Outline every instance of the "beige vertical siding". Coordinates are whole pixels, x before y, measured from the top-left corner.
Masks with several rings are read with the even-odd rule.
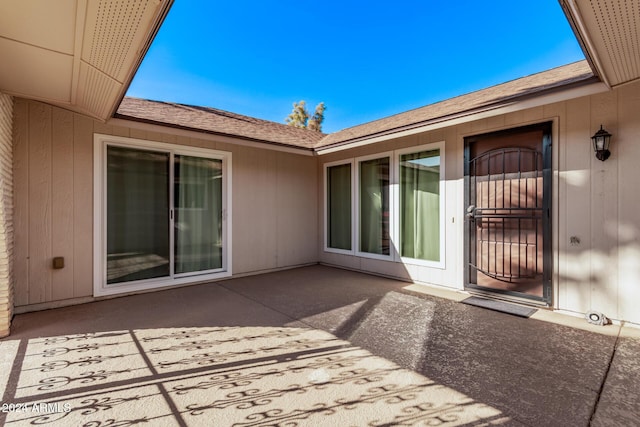
[[[13,217],[14,225],[14,305],[26,304],[28,300],[29,266],[28,240],[29,232],[29,204],[28,187],[29,183],[28,146],[29,131],[28,104],[17,98],[14,102],[13,157],[14,185],[14,213]]]
[[[16,307],[36,307],[52,301],[71,301],[92,296],[92,243],[93,133],[100,133],[230,151],[233,155],[233,274],[247,274],[317,261],[457,289],[463,288],[464,227],[463,180],[463,137],[543,121],[553,121],[553,230],[554,308],[579,313],[592,309],[602,311],[609,317],[640,323],[640,311],[636,305],[640,297],[640,196],[638,191],[640,147],[640,121],[636,120],[640,105],[640,83],[622,89],[529,109],[322,156],[317,158],[217,141],[212,137],[134,125],[130,127],[109,125],[41,103],[16,99],[13,106],[13,162],[14,298]],[[445,140],[446,165],[445,238],[445,268],[436,268],[368,259],[324,252],[323,163],[429,143]],[[604,163],[596,160],[589,139],[602,123],[613,134],[612,157]],[[51,257],[65,256],[66,269],[52,271]]]
[[[617,178],[618,206],[617,243],[618,303],[619,318],[640,323],[640,192],[639,184],[640,143],[640,84],[626,85],[618,94],[617,100],[618,110],[618,123],[611,123],[617,134],[612,148],[613,154],[617,159],[618,169]]]
[[[29,180],[26,190],[29,200],[28,220],[29,224],[29,237],[28,241],[29,253],[29,278],[30,284],[29,303],[39,303],[51,300],[52,290],[52,271],[49,267],[52,257],[52,183],[51,179],[52,171],[52,108],[44,104],[30,104],[28,119],[30,124],[28,152],[29,164]],[[18,197],[23,193],[19,192]]]
[[[116,126],[99,122],[81,115],[39,102],[15,99],[14,147],[15,229],[15,305],[22,311],[50,306],[52,304],[85,301],[93,295],[93,136],[98,133],[221,150],[232,152],[232,222],[233,274],[246,274],[317,262],[317,222],[318,208],[315,193],[317,186],[315,170],[317,160],[313,157],[219,142],[208,136],[198,138],[157,127],[152,131],[135,127]],[[65,257],[65,268],[57,270],[52,269],[52,257]]]
[[[73,113],[60,109],[52,109],[51,166],[51,224],[57,224],[51,230],[51,254],[73,253],[74,243],[74,186]],[[51,300],[73,298],[73,287],[66,285],[74,282],[74,270],[76,263],[74,258],[66,258],[66,268],[58,270],[52,270],[51,279]]]
[[[56,256],[63,256],[70,261],[73,267],[73,283],[65,283],[66,287],[72,287],[73,297],[91,296],[93,291],[93,224],[94,220],[93,203],[93,137],[94,127],[99,125],[100,123],[78,114],[74,114],[73,147],[74,178],[73,223],[73,251],[66,254],[56,254]]]
[[[318,258],[317,245],[300,244],[301,238],[310,242],[317,242],[317,226],[318,210],[315,191],[317,184],[314,172],[317,160],[313,157],[303,157],[286,153],[279,153],[277,161],[277,175],[276,179],[277,191],[276,197],[279,214],[275,216],[277,223],[277,266],[282,267],[307,263],[312,260],[316,263]],[[312,228],[308,227],[311,220],[314,225]],[[306,208],[300,210],[301,206]]]
[[[12,140],[13,98],[0,92],[0,337],[8,335],[10,330],[10,324],[13,311],[13,271],[12,267],[13,261],[13,239],[14,233],[12,217],[13,213],[13,178],[12,163],[13,153]]]
[[[277,217],[261,213],[274,212],[277,208],[277,152],[260,152],[248,147],[241,147],[234,153],[233,164],[233,196],[243,195],[233,199],[234,220],[233,225],[233,270],[238,272],[267,270],[277,264],[277,252],[274,246],[277,241]]]
[[[618,257],[618,234],[617,230],[619,222],[618,187],[619,151],[604,163],[591,154],[591,214],[592,218],[591,229],[592,250],[596,256],[592,256],[591,277],[591,305],[600,311],[619,317],[618,307],[620,302],[617,261]],[[591,97],[590,108],[590,128],[595,132],[601,123],[606,127],[608,131],[615,135],[618,142],[613,150],[621,148],[618,129],[617,98],[619,90],[597,95]]]
[[[92,188],[92,145],[94,120],[42,103],[16,99],[14,133],[15,221],[16,232],[15,247],[15,267],[16,307],[80,297],[90,296],[92,291]],[[65,268],[57,270],[52,269],[52,259],[59,256],[65,258]]]
[[[553,158],[554,172],[553,195],[553,264],[554,308],[576,313],[597,310],[612,318],[640,323],[640,220],[640,192],[637,187],[640,180],[640,121],[637,114],[640,109],[640,82],[621,89],[520,111],[345,151],[320,156],[317,172],[319,187],[319,259],[324,263],[387,275],[409,280],[459,289],[463,289],[464,229],[463,141],[466,136],[547,121],[553,121]],[[446,144],[446,211],[445,215],[446,265],[443,269],[362,258],[323,251],[324,236],[323,163],[433,142],[443,140]],[[604,163],[596,159],[589,139],[599,128],[601,123],[612,135],[612,157]]]

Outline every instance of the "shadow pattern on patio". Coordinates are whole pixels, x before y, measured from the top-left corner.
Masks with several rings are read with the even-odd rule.
[[[30,425],[127,426],[139,424],[164,425],[294,426],[299,425],[359,425],[376,426],[399,425],[479,425],[500,424],[510,420],[496,409],[475,401],[460,393],[319,330],[293,327],[202,327],[198,328],[169,328],[113,331],[4,341],[0,343],[4,354],[14,359],[2,401],[20,409],[2,413],[0,422],[9,426]]]
[[[407,288],[407,283],[319,265],[19,315],[14,318],[12,335],[0,341],[0,395],[6,411],[0,413],[0,425],[55,425],[122,426],[145,423],[152,425],[290,426],[346,425],[369,426],[401,425],[454,426],[508,425],[513,426],[588,425],[597,413],[599,399],[617,341],[616,336],[607,336],[531,319],[524,319],[426,295]],[[623,390],[604,387],[615,392],[603,398],[606,402],[621,395]]]

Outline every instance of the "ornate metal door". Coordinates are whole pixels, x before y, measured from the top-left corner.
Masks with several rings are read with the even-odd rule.
[[[551,303],[551,224],[550,220],[551,164],[551,124],[547,123],[495,133],[465,138],[465,162],[466,234],[465,238],[466,254],[466,285],[468,289],[485,291],[525,298],[547,303]]]

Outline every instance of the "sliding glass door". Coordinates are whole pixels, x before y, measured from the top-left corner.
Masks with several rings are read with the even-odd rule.
[[[174,224],[175,234],[174,241],[175,263],[175,274],[212,270],[222,268],[222,160],[202,158],[190,156],[176,155],[174,163],[174,209],[175,215]]]
[[[120,147],[108,147],[107,154],[107,283],[111,284],[169,276],[170,272],[170,262],[169,243],[170,239],[169,220],[169,153],[136,150]]]
[[[95,294],[115,293],[116,289],[134,290],[190,281],[189,277],[208,277],[221,272],[228,272],[225,243],[227,238],[225,222],[226,198],[228,191],[225,161],[231,154],[179,146],[157,147],[147,142],[124,144],[103,142],[97,159],[96,172],[102,174],[102,186],[96,187],[96,210],[102,222],[97,227],[102,230],[96,243],[100,253],[97,266],[102,272]]]

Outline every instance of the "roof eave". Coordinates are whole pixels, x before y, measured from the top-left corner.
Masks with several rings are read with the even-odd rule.
[[[323,146],[316,146],[315,152],[321,155],[401,137],[460,124],[499,115],[584,96],[607,91],[609,87],[603,83],[596,75],[591,77],[575,82],[530,94],[515,96],[499,102],[488,103],[479,107],[402,126],[363,136],[354,138]]]
[[[640,9],[637,1],[610,0],[606,1],[582,0],[559,0],[560,4],[593,71],[606,84],[611,88],[616,88],[640,80],[640,65],[636,58],[640,57]]]
[[[612,86],[605,72],[598,54],[595,48],[583,19],[574,1],[572,0],[559,0],[560,5],[575,36],[588,63],[594,74],[610,89]]]
[[[167,1],[162,10],[156,17],[149,35],[146,39],[144,46],[141,49],[136,60],[123,84],[119,94],[110,110],[110,113],[104,121],[116,116],[117,111],[127,93],[132,82],[149,50],[168,14],[175,0],[167,0]]]
[[[164,128],[169,128],[202,134],[216,136],[260,144],[266,144],[273,147],[278,147],[290,150],[314,154],[314,147],[303,147],[285,143],[255,138],[233,134],[198,128],[147,119],[122,114],[116,112],[112,118],[116,120],[122,120],[161,127]]]

